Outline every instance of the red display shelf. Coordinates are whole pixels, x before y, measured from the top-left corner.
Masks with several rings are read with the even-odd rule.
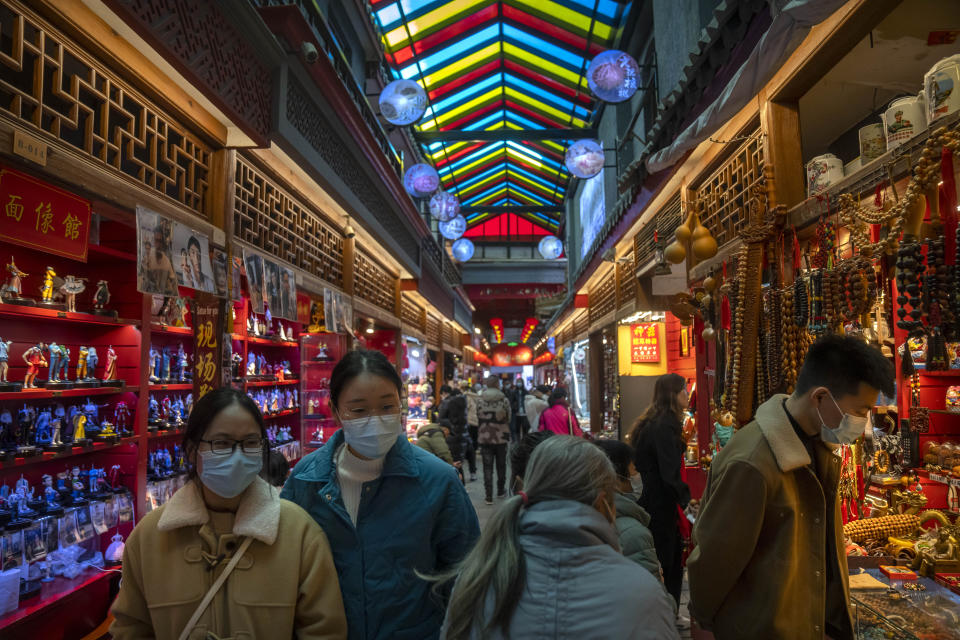
[[[244,336],[240,334],[236,333],[231,333],[231,339],[234,341],[244,342],[246,340]]]
[[[185,429],[177,429],[175,430],[171,430],[152,432],[148,432],[148,439],[152,440],[164,438],[172,436],[181,436],[185,433]]]
[[[148,390],[152,392],[157,391],[190,391],[194,388],[192,383],[155,384],[151,383]]]
[[[120,575],[119,571],[101,571],[89,567],[82,575],[72,579],[57,576],[52,582],[43,583],[41,593],[20,603],[19,607],[7,613],[0,616],[0,629],[6,628],[18,622],[41,612],[56,601],[100,582],[115,579],[119,580]]]
[[[113,448],[137,443],[137,436],[129,436],[111,444],[100,442],[95,442],[92,447],[87,448],[83,447],[75,447],[59,452],[44,452],[40,455],[27,458],[16,458],[11,462],[4,462],[0,463],[0,469],[7,469],[17,467],[21,467],[56,460],[105,451]]]
[[[69,312],[37,307],[31,307],[0,303],[0,317],[24,319],[30,321],[55,322],[64,322],[105,326],[139,326],[140,322],[136,320],[123,318],[115,319],[109,317],[77,312]]]
[[[922,370],[917,371],[921,377],[960,377],[960,369],[952,369],[950,370],[930,371]]]
[[[282,347],[292,347],[294,348],[299,347],[299,343],[294,341],[288,341],[274,340],[269,338],[251,337],[244,338],[246,342],[253,344]]]
[[[155,323],[151,323],[151,332],[166,333],[178,335],[186,335],[193,336],[193,331],[192,327],[178,327]]]
[[[326,361],[315,361],[311,360],[303,363],[304,365],[311,366],[335,366],[338,362],[334,360]]]
[[[299,413],[299,409],[295,408],[282,411],[275,413],[263,415],[265,419],[269,420],[292,415]]]
[[[126,260],[132,262],[136,262],[136,254],[123,251],[117,249],[96,244],[88,244],[88,254],[99,255]]]
[[[64,398],[111,395],[130,392],[134,393],[139,391],[139,387],[135,385],[131,386],[129,385],[124,388],[118,387],[106,387],[71,389],[56,390],[36,389],[22,390],[17,392],[4,392],[0,393],[0,401],[7,400],[32,400],[56,398]]]
[[[299,384],[300,380],[286,380],[284,381],[259,381],[243,382],[248,387],[254,387],[277,386],[286,386]]]

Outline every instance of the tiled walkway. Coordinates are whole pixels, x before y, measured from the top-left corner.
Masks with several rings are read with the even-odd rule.
[[[468,493],[477,512],[480,523],[481,529],[485,526],[486,522],[495,511],[503,500],[494,498],[494,506],[488,506],[484,504],[484,493],[482,477],[482,467],[478,458],[477,480],[472,482],[469,479],[469,472],[467,471],[467,479],[466,488]],[[689,601],[689,593],[688,584],[685,578],[683,586],[683,592],[681,598],[681,613],[685,616],[690,617],[687,608],[687,604]],[[679,632],[682,640],[690,640],[691,636],[689,630]]]

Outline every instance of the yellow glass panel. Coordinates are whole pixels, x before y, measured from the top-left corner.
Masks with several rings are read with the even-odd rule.
[[[535,13],[548,15],[553,19],[558,20],[575,27],[585,33],[589,32],[591,27],[591,16],[576,11],[550,0],[513,0],[510,4],[529,7]],[[606,40],[610,38],[612,31],[611,27],[598,20],[593,23],[594,40]]]
[[[571,114],[558,109],[538,100],[534,97],[528,95],[517,91],[509,87],[505,87],[505,91],[507,95],[513,98],[517,101],[556,119],[562,123],[569,123],[569,126],[580,128],[586,127],[586,122],[574,115],[571,120]]]
[[[581,79],[577,72],[572,71],[565,67],[556,64],[541,57],[534,55],[527,50],[516,46],[508,42],[503,43],[505,53],[514,57],[533,68],[552,76],[565,80],[572,86],[576,86],[580,83]]]
[[[428,30],[445,21],[465,13],[473,13],[479,9],[478,3],[472,3],[459,0],[455,2],[447,2],[436,9],[417,18],[406,21],[411,35],[415,41],[419,32]],[[406,40],[406,32],[402,26],[386,35],[388,47],[394,47],[404,44]]]
[[[469,67],[487,62],[491,58],[498,56],[500,51],[500,46],[499,42],[495,42],[490,45],[456,61],[452,61],[448,64],[434,72],[425,75],[421,84],[428,90],[436,85],[445,81],[452,77],[457,75]]]

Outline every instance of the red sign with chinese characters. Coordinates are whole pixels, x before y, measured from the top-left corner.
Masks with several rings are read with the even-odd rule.
[[[193,387],[194,399],[198,400],[207,393],[227,383],[223,378],[225,371],[229,371],[229,367],[224,367],[223,358],[223,328],[225,316],[225,305],[226,301],[208,293],[197,291],[191,309],[194,334],[194,364]]]
[[[5,167],[0,169],[0,218],[3,222],[0,226],[0,239],[23,246],[85,262],[87,257],[91,212],[90,202],[25,174]]]
[[[631,324],[630,338],[631,344],[631,363],[658,363],[660,359],[659,340],[658,327],[656,323]]]

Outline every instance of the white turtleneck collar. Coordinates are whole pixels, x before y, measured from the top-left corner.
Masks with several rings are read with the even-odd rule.
[[[344,443],[336,453],[337,480],[340,488],[345,507],[354,525],[356,526],[363,485],[376,479],[381,475],[385,460],[385,456],[378,459],[367,460],[359,457],[352,453]]]

